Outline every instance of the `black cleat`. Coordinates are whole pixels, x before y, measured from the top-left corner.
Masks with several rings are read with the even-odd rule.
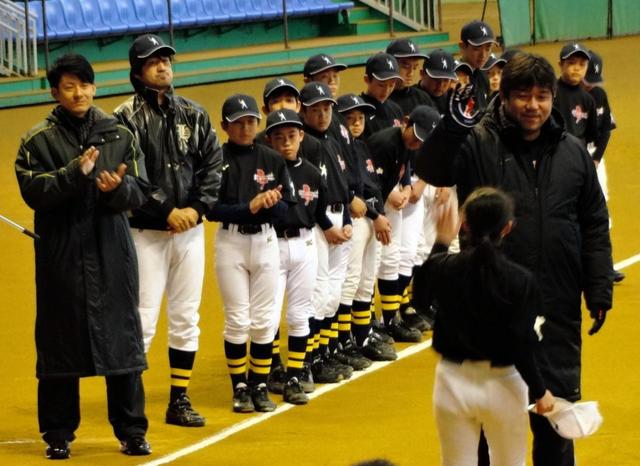
[[[312,362],[311,369],[314,382],[319,383],[338,383],[346,378],[337,370],[337,368],[327,363],[322,359]]]
[[[332,356],[339,362],[345,365],[351,366],[353,370],[360,371],[365,369],[371,366],[372,361],[363,355],[353,343],[349,341],[344,346],[340,343],[337,350]]]
[[[132,437],[126,440],[121,441],[121,452],[127,455],[134,456],[140,456],[149,455],[152,453],[150,444],[146,441],[144,437]]]
[[[302,371],[300,375],[299,381],[305,393],[311,393],[315,391],[315,385],[310,363],[305,361],[303,365]]]
[[[267,387],[265,383],[260,383],[260,384],[253,386],[251,390],[251,398],[256,411],[261,412],[271,412],[275,410],[277,406],[269,397]]]
[[[395,343],[394,339],[387,333],[384,326],[378,321],[375,322],[378,323],[374,326],[372,321],[372,326],[370,332],[371,333],[375,334],[376,338],[384,342],[385,344],[392,345]]]
[[[343,379],[347,379],[351,378],[354,369],[350,366],[342,363],[332,354],[327,354],[323,357],[324,363],[335,369],[339,373],[343,376]]]
[[[305,393],[300,383],[296,377],[291,377],[286,383],[284,387],[283,400],[288,403],[296,405],[304,405],[308,403],[309,399]]]
[[[205,425],[205,418],[193,409],[189,397],[183,392],[178,398],[170,403],[166,411],[165,422],[169,424],[187,427],[200,427]]]
[[[255,408],[251,396],[251,391],[249,387],[244,383],[238,383],[234,389],[233,398],[233,411],[239,413],[247,413],[254,412]]]
[[[417,313],[415,309],[409,306],[402,314],[402,321],[406,323],[408,327],[410,327],[419,330],[420,332],[424,332],[430,330],[431,326],[421,315]]]
[[[406,323],[395,320],[391,322],[386,327],[386,331],[388,335],[392,336],[393,340],[397,342],[409,342],[416,343],[422,341],[422,334],[420,331],[410,327]]]
[[[376,339],[372,334],[370,337],[366,339],[364,344],[360,349],[359,347],[361,353],[372,361],[392,361],[397,359],[397,354],[394,347]]]
[[[619,271],[615,270],[613,274],[613,279],[614,283],[619,283],[623,281],[625,279],[626,275],[623,273]]]
[[[68,459],[71,453],[70,446],[70,442],[63,440],[56,440],[49,442],[45,453],[47,458],[54,460]]]
[[[269,392],[276,394],[281,394],[283,393],[286,377],[286,373],[285,369],[282,364],[278,364],[272,367],[267,379],[267,388]]]

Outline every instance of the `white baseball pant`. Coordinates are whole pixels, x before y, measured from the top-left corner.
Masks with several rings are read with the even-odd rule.
[[[204,226],[201,224],[182,233],[174,234],[164,231],[145,229],[130,229],[136,247],[139,269],[139,311],[141,320],[145,353],[149,350],[152,340],[155,334],[163,296],[166,289],[167,301],[168,341],[169,347],[183,351],[197,351],[198,347],[200,330],[198,326],[199,318],[199,309],[202,293],[205,259]]]
[[[228,229],[219,226],[216,236],[216,268],[217,280],[224,305],[225,320],[223,333],[225,341],[236,344],[244,344],[250,338],[252,342],[259,344],[271,343],[274,337],[272,320],[275,304],[275,291],[278,283],[279,265],[279,248],[275,232],[272,226],[263,223],[261,232],[254,234],[243,234],[238,231],[238,225],[229,224]]]
[[[400,251],[403,232],[403,221],[402,211],[394,209],[387,201],[384,208],[385,214],[391,225],[391,242],[387,245],[381,245],[380,250],[380,260],[378,270],[378,278],[385,280],[396,280],[399,278],[400,262]]]
[[[365,217],[352,219],[353,231],[351,250],[349,254],[345,280],[343,284],[340,303],[349,306],[353,304],[354,299],[358,301],[370,301],[374,291],[376,272],[376,259],[379,247],[379,243],[376,238],[372,220]]]
[[[424,219],[424,193],[416,203],[409,202],[405,208],[401,211],[402,215],[402,234],[400,248],[400,255],[399,274],[405,276],[411,276],[413,267],[421,264],[418,258],[418,245],[423,234],[422,234]],[[419,178],[412,178],[412,183],[415,183]]]

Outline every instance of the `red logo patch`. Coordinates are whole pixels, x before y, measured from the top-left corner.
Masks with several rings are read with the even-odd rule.
[[[275,178],[273,174],[274,173],[265,174],[264,170],[257,168],[256,173],[253,178],[260,187],[260,190],[263,190],[265,186],[269,181],[273,181]]]
[[[578,105],[571,111],[572,116],[576,118],[576,124],[578,124],[582,119],[586,120],[589,116],[588,112],[584,112],[581,107],[582,106]]]
[[[314,199],[318,197],[318,191],[312,191],[309,185],[307,184],[303,184],[302,189],[298,191],[298,196],[305,201],[304,204],[306,206]]]
[[[375,172],[375,168],[371,159],[367,159],[366,162],[367,167],[366,167],[368,172],[373,173]]]

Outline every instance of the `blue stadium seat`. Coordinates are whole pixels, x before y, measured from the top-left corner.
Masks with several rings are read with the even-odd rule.
[[[86,38],[91,36],[92,32],[90,28],[86,24],[80,10],[80,6],[77,0],[66,0],[59,2],[66,22],[68,26],[73,32],[73,38]]]
[[[30,13],[35,13],[36,17],[36,22],[37,40],[40,41],[44,40],[43,20],[42,7],[40,0],[29,0],[29,9]]]
[[[103,22],[98,5],[98,0],[79,0],[79,5],[85,22],[87,26],[92,32],[92,36],[98,37],[107,35],[111,33],[111,28]]]
[[[218,10],[222,16],[226,18],[226,23],[238,23],[246,20],[247,16],[240,8],[237,4],[235,0],[220,0],[214,3],[218,3]]]
[[[137,17],[134,7],[131,0],[115,0],[116,7],[120,17],[123,22],[128,25],[128,32],[141,32],[147,30],[146,24]]]
[[[214,2],[210,2],[212,5],[204,4],[202,0],[186,0],[186,4],[189,14],[195,16],[198,26],[205,26],[210,25],[216,22],[220,22],[223,18],[215,16],[220,15],[217,4],[213,9]]]
[[[326,5],[325,6],[325,13],[333,13],[337,12],[341,10],[346,10],[354,8],[354,3],[350,1],[334,2],[326,2],[325,0]]]
[[[196,26],[198,22],[198,18],[197,13],[189,8],[189,0],[172,0],[172,20],[174,27],[189,27]]]
[[[103,23],[110,26],[112,34],[123,34],[129,31],[130,28],[128,24],[123,21],[120,16],[118,10],[115,0],[97,0],[97,3]]]
[[[48,36],[50,40],[61,40],[73,38],[74,31],[67,25],[59,0],[48,0],[45,5],[46,10],[47,28]]]
[[[302,16],[309,15],[310,11],[306,4],[305,0],[287,0],[286,4],[287,14],[289,16]]]
[[[156,16],[151,0],[133,0],[133,5],[135,13],[138,19],[145,24],[146,30],[158,30],[167,27],[168,23],[166,9],[165,12],[165,20]]]
[[[281,0],[280,1],[280,7],[277,9],[273,2],[267,0],[249,0],[245,2],[250,4],[249,8],[256,10],[261,12],[261,18],[264,20],[276,19],[282,16],[282,11]]]

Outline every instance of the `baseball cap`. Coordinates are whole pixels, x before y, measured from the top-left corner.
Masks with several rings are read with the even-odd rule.
[[[461,30],[461,42],[468,43],[474,46],[479,46],[488,43],[496,43],[494,34],[490,26],[485,22],[478,20],[474,20],[464,25]]]
[[[455,70],[455,62],[453,55],[441,49],[436,49],[427,55],[423,65],[424,72],[432,78],[441,79],[456,79]]]
[[[507,62],[507,60],[502,57],[499,57],[492,53],[493,54],[490,54],[488,59],[484,66],[480,68],[485,71],[490,69],[494,66],[499,65],[504,66]]]
[[[502,54],[500,58],[504,60],[506,61],[504,62],[509,62],[515,55],[519,53],[523,53],[522,50],[515,48],[511,48],[506,50],[502,53]]]
[[[139,60],[145,59],[161,51],[164,52],[161,56],[168,56],[173,55],[177,52],[174,48],[164,43],[161,37],[153,34],[145,34],[135,39],[129,50],[129,57],[130,65],[132,65]]]
[[[282,89],[287,89],[291,91],[294,95],[299,96],[299,91],[294,83],[290,80],[286,78],[282,77],[278,77],[271,80],[267,82],[264,88],[263,94],[263,98],[266,102],[270,96],[272,94],[276,91]]]
[[[311,57],[307,60],[304,66],[303,71],[304,76],[309,77],[329,69],[334,68],[339,70],[343,70],[347,68],[347,64],[337,63],[334,57],[326,54],[319,54]]]
[[[316,81],[307,84],[300,90],[300,97],[301,101],[304,106],[311,106],[319,102],[325,101],[329,101],[336,105],[336,101],[332,97],[331,89],[324,83]]]
[[[598,54],[591,50],[588,51],[591,58],[588,65],[587,70],[584,81],[591,84],[595,84],[603,82],[602,72],[603,70],[603,63],[602,59]]]
[[[426,55],[420,52],[419,48],[414,42],[409,39],[397,39],[388,44],[386,49],[386,53],[390,54],[397,58],[426,58]]]
[[[423,105],[419,105],[410,113],[409,118],[410,121],[413,125],[414,134],[419,140],[424,142],[425,140],[437,125],[441,117],[439,112],[435,109],[429,106]]]
[[[461,71],[466,72],[470,75],[474,74],[473,73],[473,70],[471,66],[467,63],[463,61],[459,60],[456,60],[454,70],[457,71]]]
[[[364,112],[370,112],[375,111],[375,106],[366,102],[359,96],[355,94],[348,94],[340,96],[337,100],[337,110],[341,113],[350,111],[356,109],[360,110]]]
[[[225,100],[222,107],[222,119],[228,122],[233,122],[245,116],[252,116],[260,120],[261,118],[260,112],[256,101],[253,97],[245,94],[234,94]]]
[[[282,109],[275,111],[271,112],[267,117],[266,124],[266,133],[269,134],[276,128],[280,126],[295,126],[303,129],[303,124],[300,119],[296,111],[289,109]]]
[[[560,55],[560,59],[563,60],[567,59],[571,56],[578,53],[583,54],[587,59],[591,59],[588,49],[581,44],[577,42],[572,42],[565,45],[561,50]]]
[[[392,79],[402,79],[399,73],[399,66],[395,57],[387,53],[381,52],[372,56],[367,60],[365,69],[367,75],[372,77],[380,81],[384,81]]]
[[[579,402],[573,403],[565,399],[559,397],[555,397],[555,404],[553,410],[542,415],[547,418],[554,430],[562,437],[568,439],[576,439],[586,437],[596,432],[604,421],[599,410],[598,402],[594,401]],[[528,407],[530,411],[535,412],[535,405],[533,404]]]

